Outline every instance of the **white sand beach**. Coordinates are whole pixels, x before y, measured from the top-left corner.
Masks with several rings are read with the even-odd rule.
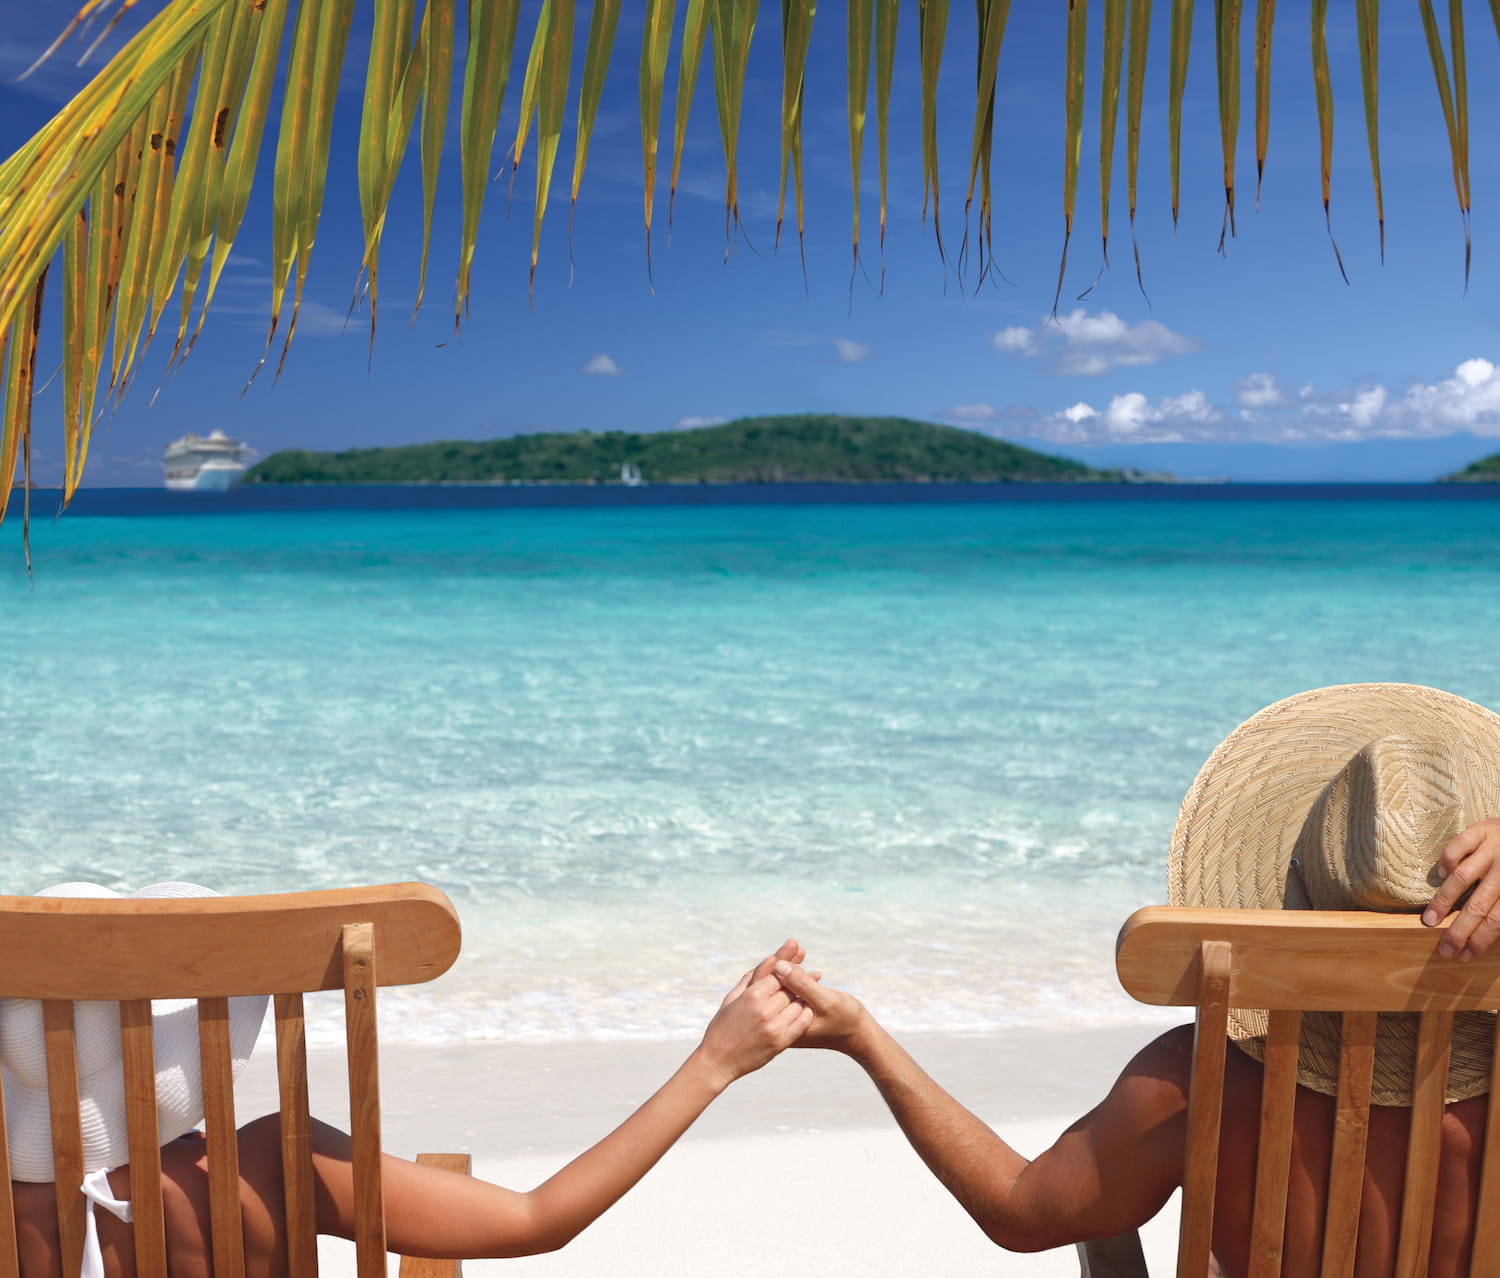
[[[1072,1248],[1032,1256],[1007,1254],[991,1245],[912,1153],[866,1079],[851,1062],[833,1053],[792,1051],[731,1089],[638,1187],[592,1228],[558,1254],[520,1260],[467,1262],[465,1274],[676,1276],[788,1273],[879,1276],[1075,1275],[1079,1268]],[[690,1041],[625,1041],[418,1047],[394,1044],[382,1052],[385,1143],[389,1152],[411,1155],[424,1150],[471,1151],[478,1175],[518,1189],[533,1186],[618,1122],[665,1078],[691,1047]],[[1102,1097],[1121,1065],[1162,1026],[1146,1021],[1130,1026],[965,1036],[912,1036],[907,1045],[934,1076],[1024,1153],[1035,1154]],[[314,1111],[329,1121],[339,1122],[344,1102],[341,1054],[317,1050],[312,1057]],[[240,1087],[240,1113],[246,1118],[275,1106],[272,1054],[260,1051]],[[1171,1273],[1176,1225],[1173,1203],[1142,1234],[1153,1273]],[[325,1272],[338,1278],[354,1274],[351,1246],[324,1240]]]

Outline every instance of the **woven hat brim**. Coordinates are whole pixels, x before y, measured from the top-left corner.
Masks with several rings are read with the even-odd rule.
[[[1500,715],[1454,694],[1418,685],[1379,683],[1331,686],[1298,694],[1260,710],[1226,737],[1203,765],[1183,802],[1172,834],[1168,862],[1168,903],[1213,908],[1284,909],[1290,863],[1299,833],[1319,795],[1355,753],[1376,739],[1393,735],[1438,738],[1451,743],[1462,793],[1496,797],[1494,810],[1465,812],[1466,823],[1500,814]],[[1377,1071],[1371,1100],[1378,1105],[1411,1105],[1416,1016],[1382,1014],[1377,1032]],[[1447,1097],[1450,1102],[1488,1092],[1495,1017],[1487,1012],[1456,1016]],[[1306,1016],[1304,1020],[1298,1082],[1318,1092],[1336,1096],[1339,1018]],[[1237,1009],[1230,1012],[1229,1036],[1255,1059],[1263,1059],[1266,1013]]]

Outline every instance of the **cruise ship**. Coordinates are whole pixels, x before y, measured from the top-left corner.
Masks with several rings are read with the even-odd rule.
[[[164,457],[164,481],[166,489],[174,491],[225,491],[245,473],[247,460],[255,450],[230,438],[222,430],[214,429],[206,438],[190,433],[166,446]]]

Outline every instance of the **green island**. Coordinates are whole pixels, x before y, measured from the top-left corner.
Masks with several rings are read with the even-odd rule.
[[[1138,476],[1120,470],[1101,470],[958,428],[900,418],[820,415],[747,417],[711,427],[643,433],[617,431],[526,434],[481,441],[444,441],[401,447],[353,449],[332,453],[288,449],[268,456],[245,473],[242,484],[633,483],[922,482],[1122,482]]]
[[[1441,477],[1438,482],[1451,482],[1500,483],[1500,452],[1475,461],[1461,470]]]

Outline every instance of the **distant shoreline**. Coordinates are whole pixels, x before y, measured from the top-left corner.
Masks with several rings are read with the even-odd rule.
[[[305,483],[421,483],[434,482],[583,484],[627,486],[761,483],[1102,482],[1171,478],[1120,469],[1099,470],[1075,459],[1050,454],[962,428],[902,418],[807,413],[740,418],[712,426],[654,432],[608,431],[541,432],[475,440],[452,439],[324,452],[296,448],[280,450],[256,462],[245,474],[241,485]]]
[[[66,512],[70,517],[285,513],[349,510],[616,509],[682,509],[732,506],[787,507],[818,505],[988,505],[1092,502],[1134,504],[1224,502],[1500,501],[1500,483],[1079,483],[946,481],[942,482],[880,482],[621,485],[617,484],[505,483],[305,484],[248,486],[215,493],[169,492],[161,488],[81,488]],[[32,488],[32,522],[50,519],[60,506],[60,488]],[[12,500],[13,523],[18,526],[22,494],[18,487]]]

